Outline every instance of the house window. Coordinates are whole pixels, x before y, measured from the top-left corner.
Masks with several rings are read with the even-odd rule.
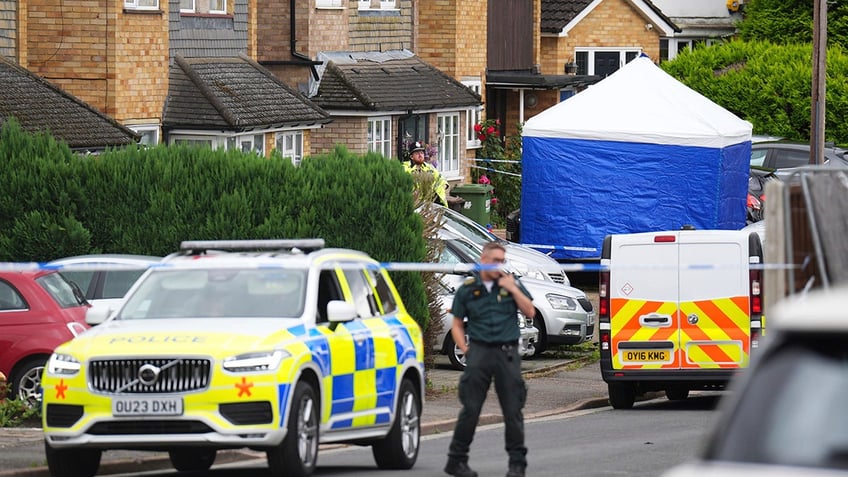
[[[480,120],[480,109],[476,107],[475,108],[471,108],[466,111],[466,148],[479,148],[481,145],[480,141],[474,131],[474,127]],[[480,80],[465,80],[461,82],[474,92],[479,95],[481,94],[481,84]]]
[[[289,132],[285,132],[277,133],[276,138],[276,148],[282,157],[290,159],[295,166],[299,166],[303,158],[303,131],[291,131]]]
[[[147,124],[145,125],[129,125],[128,128],[141,135],[139,142],[140,145],[153,146],[159,143],[159,124]]]
[[[227,0],[209,0],[205,2],[197,2],[197,0],[180,0],[180,13],[192,13],[224,15],[227,14]]]
[[[578,66],[577,75],[590,75],[607,76],[616,71],[622,66],[636,57],[641,53],[641,49],[578,49],[575,53],[575,60]]]
[[[209,0],[209,13],[218,14],[227,14],[227,9],[226,0]]]
[[[388,158],[391,157],[391,118],[384,117],[372,118],[368,120],[368,131],[367,136],[368,146],[368,150],[379,153]]]
[[[124,8],[130,10],[159,10],[159,4],[158,0],[124,0]]]
[[[397,0],[358,0],[358,4],[359,10],[394,10],[398,9],[397,4]]]
[[[248,153],[253,152],[261,156],[264,156],[264,135],[260,134],[254,135],[247,135],[231,137],[227,138],[226,145],[226,150],[231,150],[235,149],[240,150],[244,153]]]
[[[446,177],[460,177],[460,171],[459,149],[460,139],[460,130],[459,126],[460,122],[459,113],[452,113],[450,114],[439,114],[437,117],[437,125],[439,134],[438,155],[438,160],[437,169]]]
[[[316,0],[316,8],[342,8],[343,6],[342,0]]]
[[[214,138],[210,137],[194,136],[179,136],[175,135],[171,137],[171,143],[173,144],[195,146],[203,146],[213,148],[216,142]]]

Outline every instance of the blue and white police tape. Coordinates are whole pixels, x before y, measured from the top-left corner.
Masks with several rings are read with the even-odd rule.
[[[532,267],[534,271],[540,271],[550,273],[575,272],[597,272],[615,270],[653,270],[668,269],[689,270],[736,269],[744,267],[749,270],[763,270],[798,269],[801,265],[789,264],[724,264],[702,263],[660,264],[632,264],[610,265],[603,263],[561,263],[556,265],[542,265]],[[138,264],[139,265],[104,263],[69,264],[54,264],[47,262],[0,262],[0,271],[90,271],[129,270],[144,270],[148,268],[173,268],[177,266],[186,270],[193,267],[170,262],[161,262],[148,265]],[[482,271],[499,269],[509,272],[517,272],[510,264],[453,263],[389,262],[375,262],[373,268],[400,272],[404,271],[455,274],[464,274]],[[291,268],[290,264],[267,262],[247,262],[245,263],[230,263],[224,266],[230,268]],[[327,269],[360,269],[362,264],[327,262],[320,268]]]

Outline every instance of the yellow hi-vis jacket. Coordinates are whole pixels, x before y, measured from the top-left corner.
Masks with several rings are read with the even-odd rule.
[[[403,163],[406,171],[410,173],[430,173],[433,177],[433,187],[438,199],[439,203],[445,206],[448,206],[446,197],[448,185],[447,181],[442,176],[438,170],[431,164],[427,162],[423,162],[422,164],[413,164],[410,160]]]

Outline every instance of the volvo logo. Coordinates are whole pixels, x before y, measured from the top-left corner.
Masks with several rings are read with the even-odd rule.
[[[141,383],[147,386],[151,386],[157,382],[161,369],[151,364],[143,364],[140,368],[138,372],[138,378]]]

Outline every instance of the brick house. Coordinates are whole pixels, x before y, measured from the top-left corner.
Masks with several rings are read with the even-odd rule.
[[[734,37],[737,33],[736,25],[742,18],[745,0],[701,0],[697,2],[682,2],[678,0],[652,0],[653,4],[661,10],[679,29],[673,36],[660,37],[659,61],[674,59],[679,52],[692,49],[700,45],[706,46]]]
[[[660,37],[671,37],[679,29],[655,6],[647,0],[539,0],[537,12],[526,12],[522,18],[533,15],[534,34],[538,34],[538,42],[525,49],[523,64],[519,57],[511,61],[514,68],[503,68],[499,71],[492,67],[492,51],[489,52],[490,64],[487,80],[489,90],[499,87],[497,98],[491,92],[486,96],[487,112],[491,117],[500,117],[510,133],[515,133],[517,125],[608,75],[643,52],[652,58],[659,58]],[[489,32],[499,23],[510,19],[489,18]]]

